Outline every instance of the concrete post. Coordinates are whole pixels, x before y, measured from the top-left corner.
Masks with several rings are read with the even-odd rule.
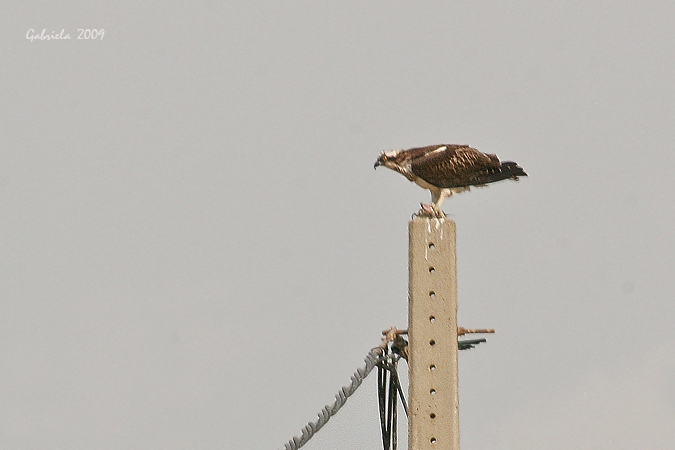
[[[459,450],[459,421],[457,317],[456,232],[456,224],[452,220],[415,217],[409,224],[409,326],[408,330],[409,348],[409,450]]]

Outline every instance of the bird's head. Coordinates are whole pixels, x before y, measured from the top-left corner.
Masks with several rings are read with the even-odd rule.
[[[396,157],[399,151],[383,151],[379,156],[374,165],[375,170],[379,166],[384,166],[389,168],[393,168],[396,163]]]

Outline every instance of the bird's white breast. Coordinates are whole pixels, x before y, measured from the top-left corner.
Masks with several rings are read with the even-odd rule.
[[[438,187],[433,185],[432,185],[419,177],[416,177],[414,181],[416,184],[425,189],[434,190],[438,189]]]

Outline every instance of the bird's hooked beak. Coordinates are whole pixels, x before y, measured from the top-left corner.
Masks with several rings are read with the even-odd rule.
[[[374,169],[377,169],[378,166],[380,166],[384,165],[384,162],[382,154],[377,160],[374,165]]]

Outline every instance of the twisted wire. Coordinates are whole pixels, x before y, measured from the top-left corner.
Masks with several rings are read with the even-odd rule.
[[[285,446],[285,450],[297,450],[306,444],[328,421],[334,415],[335,415],[346,402],[347,398],[351,396],[362,383],[363,381],[373,369],[383,358],[383,348],[382,346],[374,348],[370,351],[364,360],[366,365],[358,370],[351,376],[351,384],[342,388],[336,395],[336,401],[331,405],[327,405],[319,412],[317,422],[309,422],[302,430],[302,435],[299,437],[293,437]]]

